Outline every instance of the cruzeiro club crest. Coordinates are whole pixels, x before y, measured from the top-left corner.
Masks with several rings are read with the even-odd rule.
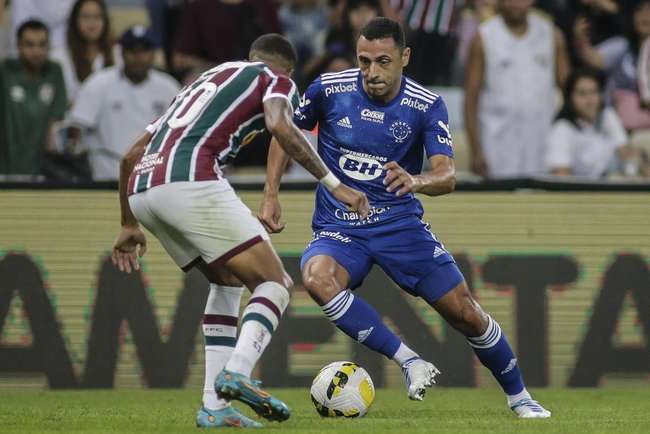
[[[407,137],[411,134],[412,130],[410,126],[406,122],[402,121],[396,121],[391,124],[390,130],[393,135],[395,139],[396,143],[403,143]]]

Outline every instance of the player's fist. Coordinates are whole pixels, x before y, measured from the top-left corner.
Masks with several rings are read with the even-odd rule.
[[[350,210],[357,212],[362,220],[366,219],[369,213],[370,206],[367,198],[365,194],[349,187],[342,183],[340,183],[337,187],[331,190],[331,192],[336,199],[346,204]]]
[[[260,207],[257,217],[269,234],[270,233],[279,233],[285,228],[286,224],[280,221],[281,213],[281,207],[277,196],[274,195],[270,196],[265,195]]]
[[[383,183],[386,187],[386,191],[391,192],[395,191],[398,197],[410,192],[416,193],[420,185],[420,183],[417,177],[413,176],[404,169],[395,161],[387,162],[383,167],[386,173]]]
[[[135,226],[123,226],[114,244],[112,252],[112,258],[113,264],[117,266],[122,271],[129,273],[134,269],[138,271],[139,267],[138,258],[144,255],[146,251],[146,237],[139,227]]]

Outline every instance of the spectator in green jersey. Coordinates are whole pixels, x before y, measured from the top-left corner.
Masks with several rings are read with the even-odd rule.
[[[22,24],[17,32],[18,59],[8,59],[0,62],[0,173],[12,175],[38,175],[41,170],[41,163],[45,149],[53,150],[53,124],[64,117],[67,101],[66,93],[60,65],[48,60],[49,44],[49,35],[47,27],[41,21],[31,20]]]

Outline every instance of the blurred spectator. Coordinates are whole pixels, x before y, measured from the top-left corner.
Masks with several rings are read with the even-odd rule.
[[[324,50],[325,41],[329,28],[329,24],[327,10],[324,6],[322,0],[285,0],[279,11],[279,18],[282,25],[285,36],[290,40],[296,49],[298,56],[298,62],[296,66],[296,72],[298,76],[294,77],[299,83],[303,77],[300,77],[305,62],[314,57],[321,54]]]
[[[69,13],[75,0],[10,0],[10,18],[12,29],[11,34],[12,38],[16,35],[16,31],[21,24],[29,19],[33,19],[41,21],[48,27],[50,36],[50,49],[57,49],[65,45],[65,37],[66,25]],[[17,44],[12,40],[10,45],[13,49]]]
[[[351,57],[356,59],[356,43],[360,32],[363,27],[374,18],[382,14],[382,10],[379,0],[347,0],[343,9],[341,25],[331,29],[326,40],[326,47],[327,53]]]
[[[278,20],[276,3],[272,0],[196,0],[187,4],[179,32],[173,56],[174,68],[178,71],[188,72],[193,69],[204,69],[227,61],[247,59],[249,46],[256,38],[265,33],[278,33],[282,31]]]
[[[597,72],[586,70],[578,70],[569,77],[564,92],[564,104],[553,125],[548,140],[548,147],[546,153],[546,163],[550,172],[555,175],[569,175],[593,178],[601,178],[616,168],[617,153],[620,161],[624,159],[623,149],[629,139],[617,114],[612,108],[604,106],[602,79]]]
[[[361,29],[374,18],[383,13],[379,0],[348,0],[334,4],[332,25],[326,39],[326,47],[325,52],[310,59],[304,67],[302,75],[305,79],[301,83],[304,87],[325,70],[336,59],[340,60],[339,65],[352,61],[355,65],[356,53],[356,43]],[[335,72],[337,66],[333,65],[333,70],[327,72]],[[338,15],[342,16],[339,20]],[[341,12],[337,12],[340,8]]]
[[[478,174],[494,178],[531,176],[545,172],[544,155],[547,138],[555,111],[555,85],[562,85],[568,75],[569,63],[563,36],[549,20],[530,12],[533,0],[498,0],[499,14],[481,25],[473,41],[466,71],[465,94],[465,125],[471,149],[471,168]]]
[[[115,60],[111,38],[108,12],[104,0],[77,0],[73,7],[68,21],[67,36],[67,47],[52,51],[51,59],[58,61],[62,67],[65,81],[68,98],[72,102],[76,97],[80,84],[93,72],[114,64]]]
[[[4,59],[7,55],[9,51],[9,27],[7,9],[7,0],[0,0],[0,60]]]
[[[471,43],[481,23],[493,17],[496,13],[496,4],[497,0],[469,0],[465,5],[460,12],[456,32],[458,36],[458,41],[454,56],[454,66],[452,78],[454,84],[461,82],[469,54]]]
[[[0,173],[13,174],[36,175],[40,173],[45,149],[53,150],[53,123],[63,119],[67,102],[61,68],[56,64],[48,60],[48,30],[44,23],[36,20],[28,20],[18,28],[16,37],[19,55],[18,59],[8,59],[0,63],[0,123],[2,127],[0,134]]]
[[[183,12],[188,0],[146,0],[147,7],[151,24],[151,33],[157,47],[161,47],[164,53],[166,69],[179,80],[180,78],[174,69],[172,59],[174,43],[178,29],[181,23]]]
[[[638,89],[637,63],[641,46],[645,39],[650,36],[650,0],[641,0],[636,5],[631,16],[628,36],[611,38],[597,46],[593,46],[586,38],[578,35],[576,42],[581,59],[588,65],[606,71],[608,78],[607,87],[618,113],[621,118],[626,129],[631,130],[646,128],[650,128],[650,112],[641,105]]]
[[[320,57],[315,61],[310,64],[310,68],[306,70],[305,81],[308,85],[320,75],[324,73],[338,72],[353,68],[355,67],[354,58],[330,52]]]
[[[143,132],[145,127],[164,112],[179,90],[177,82],[167,74],[152,69],[154,57],[154,42],[143,26],[136,26],[126,31],[120,40],[123,59],[123,68],[115,66],[93,73],[82,86],[67,121],[71,143],[68,145],[74,148],[83,137],[83,131],[88,133],[83,141],[88,147],[93,180],[118,180],[120,158],[137,137]]]
[[[456,0],[390,0],[390,5],[402,15],[406,29],[410,30],[408,34],[408,44],[412,49],[410,61],[406,71],[408,75],[424,85],[449,85],[451,79],[450,75],[455,46],[455,39],[450,32],[452,18],[456,5]]]
[[[625,22],[623,9],[617,0],[573,0],[566,2],[565,8],[558,11],[557,21],[569,41],[574,41],[568,47],[571,60],[576,64],[582,63],[577,45],[582,44],[585,40],[592,44],[598,44],[609,38],[621,35],[624,31]]]

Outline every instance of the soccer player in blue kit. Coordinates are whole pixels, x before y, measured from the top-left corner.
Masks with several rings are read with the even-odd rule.
[[[308,87],[293,120],[300,128],[311,130],[318,124],[318,152],[331,171],[344,183],[367,194],[371,205],[370,214],[364,220],[349,210],[320,185],[316,192],[316,206],[312,223],[314,235],[301,260],[303,284],[331,321],[351,338],[395,361],[402,368],[409,398],[420,401],[439,373],[434,365],[422,359],[387,327],[373,307],[350,291],[360,285],[374,263],[380,266],[402,289],[425,300],[452,326],[465,335],[478,358],[493,374],[506,394],[509,407],[521,418],[545,418],[551,414],[532,398],[526,389],[515,356],[498,323],[485,313],[473,298],[453,258],[422,220],[423,208],[413,193],[435,196],[451,193],[455,185],[455,171],[447,111],[442,98],[401,74],[409,61],[410,49],[406,47],[403,30],[397,22],[381,17],[373,20],[362,30],[357,43],[358,69],[321,75]],[[272,141],[269,158],[265,196],[258,216],[269,232],[280,232],[284,226],[280,221],[281,210],[278,198],[280,179],[289,158],[276,142]],[[431,172],[422,173],[423,151],[432,165]]]

